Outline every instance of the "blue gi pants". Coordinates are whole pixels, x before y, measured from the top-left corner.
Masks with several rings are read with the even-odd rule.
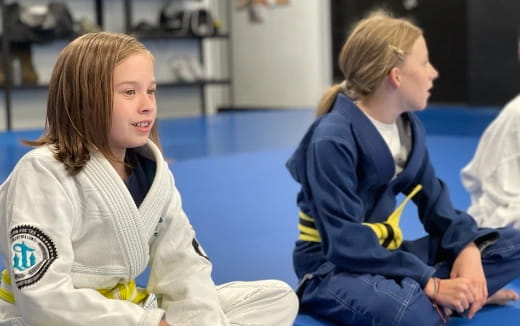
[[[424,294],[420,284],[408,277],[398,281],[380,275],[364,274],[355,274],[336,270],[331,263],[325,263],[314,273],[309,275],[298,290],[300,298],[300,307],[304,311],[321,316],[340,325],[360,326],[365,325],[419,326],[426,325],[442,325],[441,317],[429,298]],[[482,260],[485,274],[487,279],[488,291],[490,295],[497,291],[520,275],[520,231],[510,228],[498,229],[500,236],[496,242],[482,251]],[[436,269],[435,276],[441,278],[448,278],[452,262],[441,262],[435,265]],[[425,243],[428,238],[424,238],[417,241]],[[420,245],[424,250],[428,251],[428,247]],[[417,255],[425,257],[429,254]]]

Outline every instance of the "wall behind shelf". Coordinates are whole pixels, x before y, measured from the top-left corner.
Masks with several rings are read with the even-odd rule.
[[[263,23],[251,23],[246,10],[232,10],[233,61],[234,101],[235,107],[288,107],[315,107],[324,91],[330,86],[332,79],[331,72],[330,5],[329,1],[291,0],[288,5],[281,5],[265,10],[266,16]]]

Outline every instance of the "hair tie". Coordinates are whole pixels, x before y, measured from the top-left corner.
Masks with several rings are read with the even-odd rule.
[[[347,86],[347,82],[348,81],[344,80],[340,83],[340,86],[343,92],[347,92],[348,91]]]

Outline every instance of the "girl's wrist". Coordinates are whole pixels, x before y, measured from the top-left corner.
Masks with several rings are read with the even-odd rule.
[[[424,289],[425,294],[432,300],[436,300],[439,294],[441,281],[438,277],[433,277],[428,280],[428,281]]]
[[[434,279],[433,277],[429,279],[424,288],[424,292],[429,298],[433,298],[435,292],[434,285]]]
[[[435,277],[434,279],[433,277],[434,285],[434,292],[433,299],[436,301],[438,297],[440,291],[441,285],[441,281],[440,279]]]

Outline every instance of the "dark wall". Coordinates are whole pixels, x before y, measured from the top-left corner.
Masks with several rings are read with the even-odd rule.
[[[469,54],[468,59],[469,104],[480,105],[502,105],[520,92],[520,65],[517,51],[520,25],[520,0],[469,0],[468,20],[469,24],[468,45]]]
[[[516,0],[418,0],[414,1],[398,0],[331,0],[331,13],[334,74],[335,81],[339,81],[343,78],[337,66],[338,55],[348,33],[350,26],[370,10],[379,7],[387,8],[397,16],[403,16],[411,18],[423,29],[429,49],[431,62],[440,73],[440,77],[436,80],[431,99],[432,102],[442,102],[478,105],[502,105],[519,91],[520,65],[516,56],[516,43],[520,17],[520,1]]]

